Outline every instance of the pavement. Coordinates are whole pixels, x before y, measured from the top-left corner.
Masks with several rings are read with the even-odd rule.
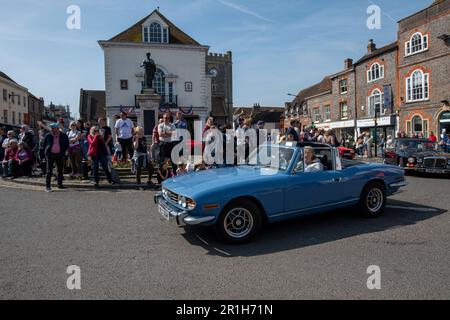
[[[403,192],[390,198],[384,215],[374,220],[363,219],[350,210],[340,210],[271,225],[265,228],[255,241],[246,245],[232,246],[217,241],[210,229],[196,228],[179,228],[160,219],[153,201],[154,191],[68,189],[45,193],[40,186],[14,184],[0,187],[0,299],[262,299],[450,299],[450,223],[448,194],[450,180],[407,176],[408,185]],[[67,267],[73,265],[80,267],[81,290],[67,289]],[[381,273],[381,290],[367,289],[368,266],[379,266]]]

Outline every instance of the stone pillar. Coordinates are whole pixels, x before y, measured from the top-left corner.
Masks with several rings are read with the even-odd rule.
[[[138,122],[138,126],[143,127],[145,132],[146,137],[150,138],[152,134],[153,126],[157,123],[159,112],[159,108],[161,97],[159,94],[155,93],[154,89],[145,89],[143,93],[136,95],[136,99],[137,103],[140,107],[139,113],[137,117]]]

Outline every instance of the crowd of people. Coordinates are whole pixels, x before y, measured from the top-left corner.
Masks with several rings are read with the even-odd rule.
[[[108,160],[112,153],[111,130],[106,124],[106,119],[98,119],[98,125],[93,126],[88,122],[84,123],[80,120],[71,122],[66,129],[64,119],[58,121],[49,125],[39,122],[38,135],[26,125],[22,125],[19,134],[12,130],[4,134],[4,130],[0,129],[1,146],[0,150],[1,170],[2,177],[14,179],[20,176],[27,176],[38,175],[46,177],[46,191],[51,192],[51,180],[53,176],[53,170],[56,166],[57,172],[56,176],[58,188],[63,188],[63,175],[66,169],[70,169],[70,178],[82,177],[83,172],[87,175],[88,167],[90,167],[95,181],[95,186],[99,186],[99,165],[101,165],[110,183],[114,184],[111,174],[111,167]]]
[[[113,130],[106,123],[106,119],[99,118],[96,125],[79,120],[71,122],[66,129],[63,119],[49,125],[40,122],[37,136],[27,125],[22,125],[19,132],[0,130],[0,173],[3,178],[15,179],[20,176],[40,175],[46,178],[46,191],[51,192],[51,180],[55,175],[58,188],[63,188],[64,173],[69,171],[71,179],[89,179],[89,171],[97,188],[99,186],[101,166],[109,184],[114,184],[119,181],[112,164],[119,163],[130,164],[131,172],[135,175],[138,186],[142,183],[142,173],[146,172],[148,185],[156,185],[151,179],[156,172],[157,185],[169,178],[194,171],[206,170],[210,168],[246,163],[251,150],[264,143],[282,143],[286,141],[311,142],[325,143],[334,146],[343,146],[354,149],[360,157],[373,157],[372,148],[375,142],[369,132],[364,132],[354,140],[349,134],[339,141],[334,131],[311,127],[302,127],[298,121],[292,120],[288,129],[279,131],[278,135],[274,136],[268,130],[266,135],[259,135],[266,125],[262,120],[256,123],[256,140],[250,139],[246,132],[252,127],[252,120],[239,117],[234,125],[227,124],[218,126],[212,117],[208,118],[202,132],[202,142],[185,141],[192,149],[199,148],[203,159],[199,163],[186,158],[181,148],[177,159],[173,159],[172,150],[185,139],[178,129],[188,130],[188,124],[180,111],[174,117],[169,113],[164,114],[158,121],[152,132],[152,141],[148,143],[143,127],[136,127],[125,111],[116,117]],[[428,139],[435,142],[445,151],[449,150],[450,140],[444,129],[438,139],[432,131]],[[385,149],[393,147],[394,139],[389,135],[385,138],[381,133],[376,140],[382,156]],[[407,138],[406,132],[398,132],[396,138]],[[227,159],[231,147],[232,159]],[[419,132],[414,138],[423,138]],[[218,143],[222,144],[221,148],[217,148]],[[56,175],[53,174],[56,166]]]

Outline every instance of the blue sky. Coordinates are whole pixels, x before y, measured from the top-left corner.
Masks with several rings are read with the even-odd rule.
[[[17,82],[25,86],[34,94],[45,98],[46,103],[69,104],[73,112],[78,113],[79,89],[104,89],[103,53],[96,41],[108,39],[132,25],[158,7],[165,16],[200,43],[211,47],[212,52],[234,51],[234,105],[247,106],[259,101],[260,105],[281,106],[292,98],[285,95],[293,93],[320,80],[326,75],[341,71],[345,57],[358,59],[365,53],[368,39],[373,38],[379,47],[396,40],[397,21],[431,4],[432,0],[345,0],[339,1],[315,0],[141,0],[17,0],[3,1],[0,13],[0,68]],[[380,30],[370,30],[366,27],[367,9],[372,3],[378,5],[382,11],[382,24]],[[70,30],[66,29],[67,7],[74,4],[81,8],[81,30]]]

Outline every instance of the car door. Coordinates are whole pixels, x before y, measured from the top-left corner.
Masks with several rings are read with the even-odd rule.
[[[303,172],[303,170],[299,172],[293,171],[288,177],[285,189],[285,211],[299,214],[308,213],[312,210],[320,210],[322,207],[325,211],[327,207],[331,207],[336,204],[351,200],[352,197],[350,185],[351,181],[349,177],[345,177],[343,171],[332,170],[316,172]]]

